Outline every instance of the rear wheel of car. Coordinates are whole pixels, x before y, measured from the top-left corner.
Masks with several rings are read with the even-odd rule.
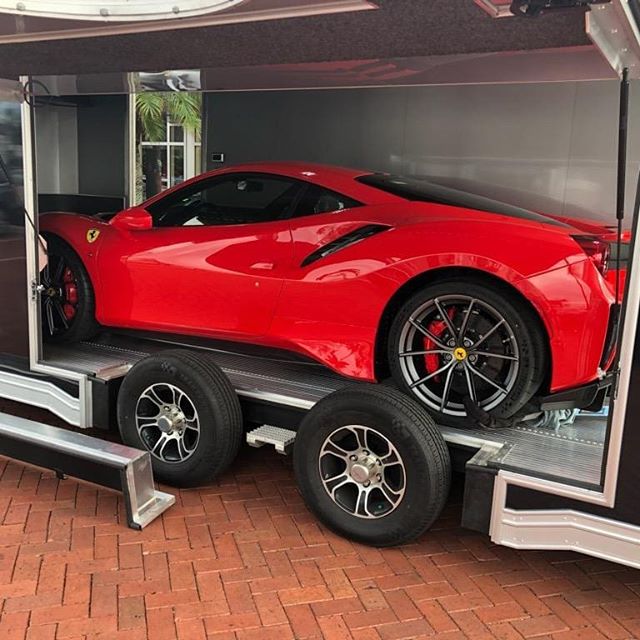
[[[137,363],[126,376],[119,391],[117,409],[119,430],[124,443],[150,452],[154,472],[157,478],[171,485],[183,487],[199,486],[207,483],[226,470],[236,457],[242,440],[243,428],[241,409],[237,395],[227,376],[207,355],[184,350],[170,350],[146,358]]]
[[[391,546],[411,541],[428,529],[439,515],[448,496],[450,483],[450,461],[447,446],[432,419],[422,406],[396,389],[383,386],[365,384],[339,390],[321,400],[307,413],[297,432],[294,447],[294,470],[300,490],[307,505],[329,528],[356,541],[377,546]]]
[[[393,379],[399,387],[419,400],[439,422],[455,426],[468,425],[466,404],[470,401],[482,410],[498,418],[510,418],[523,408],[539,389],[545,376],[547,366],[545,340],[539,321],[524,303],[500,288],[473,280],[452,279],[429,285],[407,300],[392,323],[388,343],[388,359]]]
[[[41,283],[44,288],[41,294],[42,328],[43,339],[49,342],[74,342],[89,339],[98,332],[99,326],[95,319],[95,301],[93,288],[88,274],[80,258],[70,246],[58,237],[50,234],[43,234],[47,244],[48,263],[40,274]]]

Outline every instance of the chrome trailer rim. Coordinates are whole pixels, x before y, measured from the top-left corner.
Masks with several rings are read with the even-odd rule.
[[[400,335],[398,357],[403,378],[414,394],[428,407],[442,414],[464,417],[467,413],[463,402],[466,397],[485,411],[495,408],[505,399],[514,387],[520,368],[520,355],[514,331],[502,314],[492,305],[471,296],[454,294],[440,296],[424,303],[414,311],[405,324]]]
[[[397,449],[388,438],[375,429],[360,425],[348,425],[334,430],[325,440],[319,453],[319,472],[325,490],[332,501],[343,510],[356,517],[366,519],[376,519],[384,517],[395,511],[402,501],[406,487],[406,476],[404,463]]]
[[[141,440],[152,456],[165,463],[176,464],[184,462],[195,453],[200,439],[200,420],[194,404],[187,394],[176,386],[168,383],[158,383],[148,386],[139,397],[136,407],[136,427]]]

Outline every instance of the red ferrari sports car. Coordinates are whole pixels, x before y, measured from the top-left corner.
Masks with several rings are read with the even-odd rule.
[[[50,244],[50,264],[42,275],[44,327],[52,340],[86,340],[102,326],[195,335],[276,347],[305,354],[345,376],[372,382],[391,376],[400,387],[423,402],[442,423],[462,423],[473,408],[504,420],[530,409],[537,399],[591,387],[602,378],[614,355],[613,294],[605,279],[609,246],[600,236],[561,220],[432,183],[384,174],[297,163],[241,165],[204,174],[108,219],[63,213],[41,215],[40,228]]]

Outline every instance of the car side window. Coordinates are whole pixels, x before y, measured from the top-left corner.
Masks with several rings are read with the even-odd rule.
[[[297,181],[277,176],[258,174],[227,174],[222,176],[200,182],[170,194],[148,207],[154,221],[154,227],[213,226],[247,224],[272,221],[286,218],[289,214],[292,206],[298,195],[301,187]]]
[[[338,212],[342,210],[360,206],[360,203],[348,197],[336,192],[314,184],[309,183],[296,206],[293,216],[298,217],[325,213]]]

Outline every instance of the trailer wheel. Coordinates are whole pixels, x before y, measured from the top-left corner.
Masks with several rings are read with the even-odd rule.
[[[158,478],[171,485],[185,487],[205,484],[228,468],[235,458],[241,443],[243,432],[241,409],[236,393],[227,377],[217,365],[206,355],[183,350],[170,350],[146,358],[135,365],[125,378],[119,392],[117,407],[119,429],[123,442],[128,445],[148,450],[151,454],[153,470]]]
[[[380,386],[363,386],[338,390],[320,401],[305,417],[298,430],[294,447],[294,467],[297,481],[306,504],[329,528],[356,541],[377,546],[391,546],[411,541],[428,529],[439,515],[448,496],[450,483],[450,460],[447,447],[432,418],[422,406],[396,389]]]

